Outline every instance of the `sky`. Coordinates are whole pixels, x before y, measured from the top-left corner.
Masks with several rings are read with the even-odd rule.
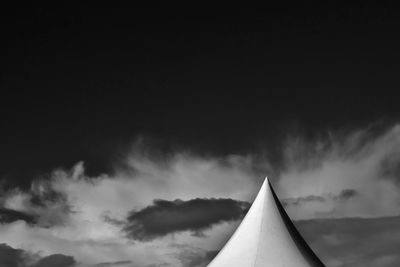
[[[361,1],[353,4],[273,5],[256,8],[166,4],[157,6],[87,5],[68,3],[35,3],[22,6],[11,3],[1,3],[0,25],[2,34],[0,74],[0,267],[88,267],[97,266],[152,267],[159,266],[204,267],[219,251],[245,215],[265,177],[269,178],[288,213],[310,246],[326,265],[334,267],[361,266],[400,266],[400,257],[396,249],[400,243],[399,213],[400,193],[400,164],[399,51],[399,9],[393,5],[384,6]]]

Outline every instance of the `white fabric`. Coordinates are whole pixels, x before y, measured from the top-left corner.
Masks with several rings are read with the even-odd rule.
[[[225,246],[216,257],[207,267],[299,267],[309,267],[311,266],[299,251],[290,234],[280,214],[269,186],[268,179],[266,178],[259,192],[250,209],[237,229]]]

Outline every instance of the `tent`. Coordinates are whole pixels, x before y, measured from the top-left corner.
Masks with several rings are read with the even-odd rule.
[[[258,194],[244,219],[225,246],[207,267],[300,267],[323,267],[325,266],[318,258],[304,240],[299,233],[286,213],[267,178],[266,178]]]

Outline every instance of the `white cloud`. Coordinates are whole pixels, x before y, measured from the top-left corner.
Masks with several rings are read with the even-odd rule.
[[[94,264],[100,262],[125,261],[129,260],[140,266],[154,264],[167,263],[171,266],[180,266],[180,261],[176,257],[180,251],[178,244],[184,245],[190,243],[198,248],[207,250],[216,246],[223,233],[232,231],[237,224],[224,223],[206,232],[207,238],[193,236],[188,233],[175,234],[149,242],[133,242],[125,237],[119,226],[103,220],[105,215],[117,219],[124,219],[129,211],[142,208],[152,203],[154,199],[176,200],[177,198],[187,200],[197,197],[222,197],[246,200],[252,199],[260,180],[252,170],[252,160],[248,157],[236,156],[214,159],[208,159],[181,154],[176,154],[163,164],[150,158],[131,156],[126,160],[134,172],[117,170],[113,176],[105,175],[90,178],[85,175],[83,163],[78,163],[70,170],[55,170],[50,181],[36,181],[30,192],[13,191],[9,193],[4,201],[8,208],[26,212],[34,212],[40,216],[46,216],[46,211],[34,207],[29,201],[31,194],[51,190],[58,192],[66,196],[71,212],[66,214],[65,223],[46,228],[27,224],[21,221],[0,225],[0,233],[2,241],[16,248],[20,248],[30,251],[40,251],[44,255],[59,253],[74,256],[77,261],[83,264]]]
[[[131,261],[138,266],[165,263],[171,266],[180,266],[181,262],[177,258],[181,247],[188,244],[203,251],[218,250],[228,238],[238,223],[222,223],[205,232],[206,237],[196,237],[187,232],[177,233],[149,242],[133,242],[125,237],[119,225],[110,223],[104,220],[105,215],[114,219],[123,220],[131,209],[141,209],[151,204],[154,199],[174,200],[178,198],[184,200],[196,198],[231,198],[251,202],[264,178],[259,169],[270,169],[270,163],[266,161],[260,163],[259,157],[234,155],[223,157],[202,157],[187,153],[178,153],[165,157],[155,157],[139,155],[134,149],[126,158],[124,168],[116,169],[113,174],[105,174],[98,177],[87,177],[83,163],[78,163],[70,170],[55,170],[50,180],[35,181],[30,192],[10,191],[3,195],[0,201],[7,208],[35,214],[41,218],[50,218],[57,214],[63,223],[56,223],[49,228],[41,227],[46,224],[29,225],[22,221],[0,225],[0,234],[2,241],[16,248],[21,248],[46,255],[58,253],[74,256],[77,261],[84,265],[106,262]],[[400,162],[400,126],[395,126],[382,134],[371,138],[368,130],[357,131],[341,138],[330,137],[330,139],[314,142],[307,142],[300,138],[290,139],[286,146],[284,164],[273,172],[278,177],[271,177],[281,198],[294,198],[312,196],[322,196],[327,201],[310,201],[296,205],[287,206],[290,215],[296,219],[302,219],[320,217],[351,217],[356,216],[373,217],[397,214],[400,201],[399,189],[396,185],[396,163]],[[50,209],[37,207],[29,201],[32,194],[45,194],[47,190],[53,190],[64,195],[70,208],[68,212],[64,210],[55,202],[49,204]],[[348,189],[356,190],[357,195],[341,200],[334,197]],[[341,264],[332,262],[332,266]]]

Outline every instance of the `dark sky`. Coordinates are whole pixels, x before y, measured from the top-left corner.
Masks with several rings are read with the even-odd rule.
[[[59,167],[69,168],[78,161],[85,160],[88,174],[95,174],[110,171],[113,163],[130,143],[140,136],[145,137],[161,151],[189,148],[200,153],[226,154],[256,151],[265,146],[272,149],[287,132],[294,129],[311,136],[322,131],[364,125],[380,120],[387,121],[397,120],[400,115],[398,102],[400,42],[399,38],[400,14],[396,6],[376,6],[360,1],[359,5],[292,6],[288,5],[247,8],[232,7],[155,5],[151,8],[122,6],[57,4],[5,5],[1,6],[1,33],[2,37],[0,95],[0,176],[9,178],[10,183],[25,185],[35,176]]]

